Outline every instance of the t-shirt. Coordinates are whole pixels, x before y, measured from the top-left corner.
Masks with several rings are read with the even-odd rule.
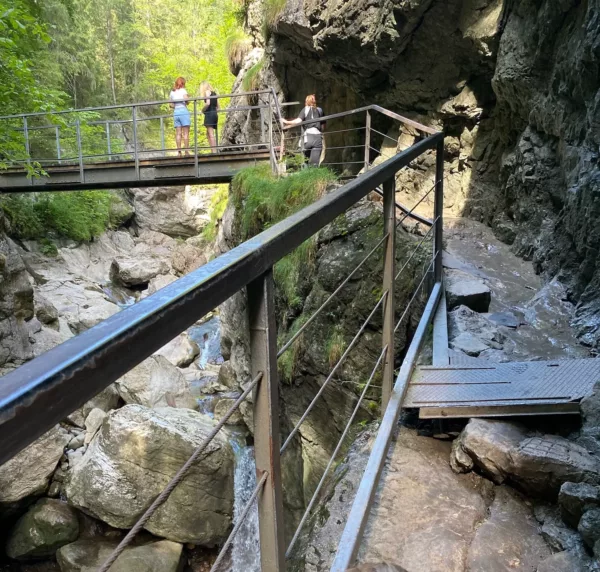
[[[172,90],[169,97],[170,101],[178,102],[174,106],[175,109],[186,109],[186,104],[182,102],[187,99],[188,94],[186,88],[179,88],[181,89]]]
[[[313,119],[317,119],[324,116],[323,110],[317,107],[305,106],[297,117],[303,121],[305,121]],[[323,130],[325,126],[325,122],[312,122],[314,123],[309,123],[303,126],[306,132],[313,133],[313,130],[319,131]]]

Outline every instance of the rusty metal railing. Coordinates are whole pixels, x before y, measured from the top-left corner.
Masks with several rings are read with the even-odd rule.
[[[349,547],[335,562],[351,563],[380,471],[379,463],[389,444],[389,432],[397,420],[404,387],[414,365],[415,356],[440,295],[442,271],[443,134],[421,125],[424,138],[375,167],[368,163],[363,173],[305,208],[134,305],[126,309],[4,376],[0,383],[0,464],[4,463],[61,420],[243,288],[247,290],[252,380],[242,395],[123,540],[118,550],[122,550],[182,479],[200,453],[242,403],[253,392],[254,433],[257,485],[241,515],[245,518],[254,502],[258,503],[262,571],[283,571],[303,528],[319,498],[319,494],[377,371],[381,369],[382,424],[365,478],[368,485],[361,484],[340,550]],[[278,350],[275,317],[273,265],[378,188],[383,195],[383,236],[351,273],[340,282],[332,294],[310,317],[304,327],[308,327],[374,254],[383,248],[382,294],[282,445],[279,427],[279,396],[277,359],[297,342],[302,329]],[[281,473],[282,456],[314,406],[377,312],[384,312],[381,351],[359,399],[289,545],[285,547]],[[433,186],[434,211],[425,234],[415,244],[398,273],[396,267],[396,230],[421,202],[409,209],[396,208],[395,198],[397,174],[425,152],[436,152],[435,182]],[[408,314],[419,294],[425,292],[428,302],[394,386],[395,331]],[[395,292],[397,280],[423,246],[431,243],[430,254],[412,289],[412,296],[403,308],[398,307]],[[382,109],[371,106],[325,118],[330,120]],[[240,526],[237,522],[213,569],[217,569]],[[415,123],[384,110],[382,115],[415,127]],[[272,147],[271,161],[280,162],[283,145]],[[118,556],[116,551],[102,567],[106,571]],[[276,119],[282,111],[276,107]]]

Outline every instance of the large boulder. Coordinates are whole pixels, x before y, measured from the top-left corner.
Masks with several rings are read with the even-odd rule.
[[[176,337],[167,344],[158,350],[154,355],[159,355],[164,357],[175,366],[180,367],[188,367],[200,353],[200,349],[195,341],[190,338],[186,331]]]
[[[130,528],[213,429],[215,423],[209,417],[187,409],[163,408],[153,410],[139,405],[128,405],[110,413],[82,459],[74,468],[66,487],[66,495],[70,503],[116,528]],[[151,533],[175,541],[212,546],[222,541],[230,527],[233,502],[233,452],[225,434],[220,431],[207,447],[203,455],[169,497],[144,527]]]
[[[138,546],[128,547],[110,568],[111,572],[178,572],[182,551],[182,545],[177,543],[164,540]],[[57,553],[57,560],[60,566],[61,572],[96,572],[118,545],[118,541],[83,539],[62,547]]]
[[[587,509],[595,507],[600,507],[600,487],[584,483],[565,482],[560,489],[558,499],[558,503],[560,507],[562,519],[573,528],[577,528],[582,515]]]
[[[582,447],[564,438],[554,435],[531,435],[520,425],[502,421],[471,419],[459,437],[459,444],[453,448],[451,463],[455,470],[470,470],[464,463],[462,453],[466,453],[480,470],[498,484],[509,481],[528,493],[537,496],[556,498],[562,485],[566,482],[600,484],[600,461]],[[461,449],[460,455],[455,454]]]
[[[110,274],[111,279],[127,286],[142,286],[148,284],[150,280],[161,274],[165,274],[169,272],[169,265],[163,260],[156,257],[146,257],[128,258],[120,257],[116,258],[111,265]]]
[[[491,292],[488,286],[481,280],[471,275],[461,271],[455,270],[447,270],[445,276],[445,283],[446,297],[449,311],[462,305],[466,306],[472,310],[479,313],[488,312],[491,300]]]
[[[120,395],[127,404],[139,404],[150,408],[170,406],[193,409],[197,409],[197,404],[191,393],[189,383],[181,372],[169,361],[163,355],[156,355],[148,358],[120,378],[116,383]]]
[[[586,545],[591,549],[593,549],[596,542],[600,540],[600,508],[593,508],[584,513],[580,520],[577,528]]]
[[[20,560],[28,560],[54,556],[57,549],[76,540],[79,534],[79,521],[75,510],[64,502],[57,500],[44,498],[40,500],[27,511],[17,522],[11,531],[6,546],[6,553],[10,558]]]
[[[58,426],[56,426],[0,467],[0,507],[8,507],[30,497],[43,494],[48,488],[51,477],[63,454],[64,448],[73,436]]]

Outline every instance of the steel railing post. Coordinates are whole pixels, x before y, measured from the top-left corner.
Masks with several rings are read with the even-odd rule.
[[[269,102],[268,113],[268,127],[269,149],[270,157],[272,172],[277,175],[277,162],[275,156],[273,142],[273,110],[271,102],[270,95],[268,101]]]
[[[134,156],[135,170],[136,180],[140,181],[140,172],[139,157],[138,148],[137,125],[137,110],[135,104],[132,108],[132,118],[133,134]]]
[[[434,278],[436,283],[442,281],[443,271],[443,262],[442,258],[443,246],[443,190],[444,168],[444,140],[442,136],[436,147],[436,167],[435,180],[434,203],[434,213],[433,218],[435,222],[433,245],[433,256],[435,257],[434,268]]]
[[[198,133],[197,110],[197,100],[195,99],[193,103],[194,127],[194,175],[199,178],[199,171],[198,148]]]
[[[106,135],[107,141],[107,146],[108,158],[110,162],[112,159],[111,138],[109,121],[106,121],[105,124]]]
[[[395,274],[395,254],[396,232],[395,207],[395,178],[393,177],[383,183],[384,205],[384,235],[388,235],[384,245],[384,252],[383,291],[387,293],[383,308],[383,322],[382,347],[387,347],[384,363],[382,385],[382,415],[390,399],[394,381],[394,363],[395,355],[394,340],[395,318],[395,298],[394,294]]]
[[[365,173],[369,168],[370,156],[370,147],[371,125],[371,114],[367,109],[366,114],[365,139],[364,169]]]
[[[163,152],[163,156],[166,156],[165,143],[164,119],[165,118],[161,117],[160,116],[160,133],[161,149]]]
[[[26,161],[29,168],[31,164],[29,134],[27,117],[23,117],[23,124],[24,140],[26,156]],[[33,179],[31,176],[30,184],[33,184]]]
[[[78,158],[80,174],[80,182],[83,183],[85,182],[84,170],[83,157],[82,145],[81,134],[80,120],[78,117],[75,123],[76,129],[76,136],[78,152]]]
[[[249,315],[252,378],[262,372],[262,378],[254,395],[254,434],[257,480],[261,478],[265,472],[269,472],[263,491],[258,500],[261,565],[262,570],[272,572],[283,572],[285,568],[285,555],[282,490],[280,460],[279,409],[277,362],[277,338],[275,318],[274,291],[272,268],[247,286]]]
[[[55,130],[56,146],[58,163],[61,164],[61,158],[60,137],[60,127],[56,125]]]

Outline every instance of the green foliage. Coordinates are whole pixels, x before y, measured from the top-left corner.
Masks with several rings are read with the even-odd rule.
[[[259,75],[263,68],[265,63],[264,58],[261,58],[258,62],[251,67],[245,74],[242,81],[242,88],[244,92],[253,91],[258,88],[259,80]]]
[[[113,199],[111,193],[107,191],[79,191],[39,194],[13,195],[0,199],[0,206],[6,214],[10,224],[11,235],[19,238],[34,239],[45,238],[49,233],[79,241],[88,241],[98,236],[108,228],[110,221],[110,206]]]
[[[286,0],[263,0],[264,4],[264,20],[266,25],[270,28],[274,27],[279,17],[283,11],[286,4]]]
[[[58,254],[58,250],[56,246],[50,239],[46,238],[41,238],[39,241],[40,248],[40,252],[45,255],[49,257],[56,257]]]
[[[231,35],[227,37],[225,44],[225,48],[227,55],[230,71],[234,72],[236,70],[240,68],[245,57],[252,48],[252,40],[241,30],[234,30]]]
[[[202,235],[205,240],[212,242],[216,237],[218,224],[222,217],[227,206],[229,196],[228,189],[228,185],[219,185],[218,189],[211,198],[209,209],[210,222],[203,230]]]
[[[240,241],[244,241],[272,225],[314,202],[323,196],[328,185],[336,179],[334,173],[325,168],[310,168],[282,177],[275,176],[267,164],[242,170],[234,177],[231,188],[232,198],[238,214]],[[298,288],[300,282],[309,278],[313,268],[316,242],[312,237],[274,266],[274,278],[281,294],[291,309],[297,308],[301,303],[301,297]]]
[[[327,341],[327,347],[326,349],[330,367],[333,367],[341,357],[346,347],[343,331],[341,325],[335,325],[330,336]]]
[[[294,378],[297,372],[297,367],[301,356],[305,350],[304,331],[278,360],[278,367],[280,379],[287,382],[291,382]],[[302,314],[293,324],[289,331],[285,334],[279,336],[278,347],[281,347],[295,335],[306,322],[308,317]]]

